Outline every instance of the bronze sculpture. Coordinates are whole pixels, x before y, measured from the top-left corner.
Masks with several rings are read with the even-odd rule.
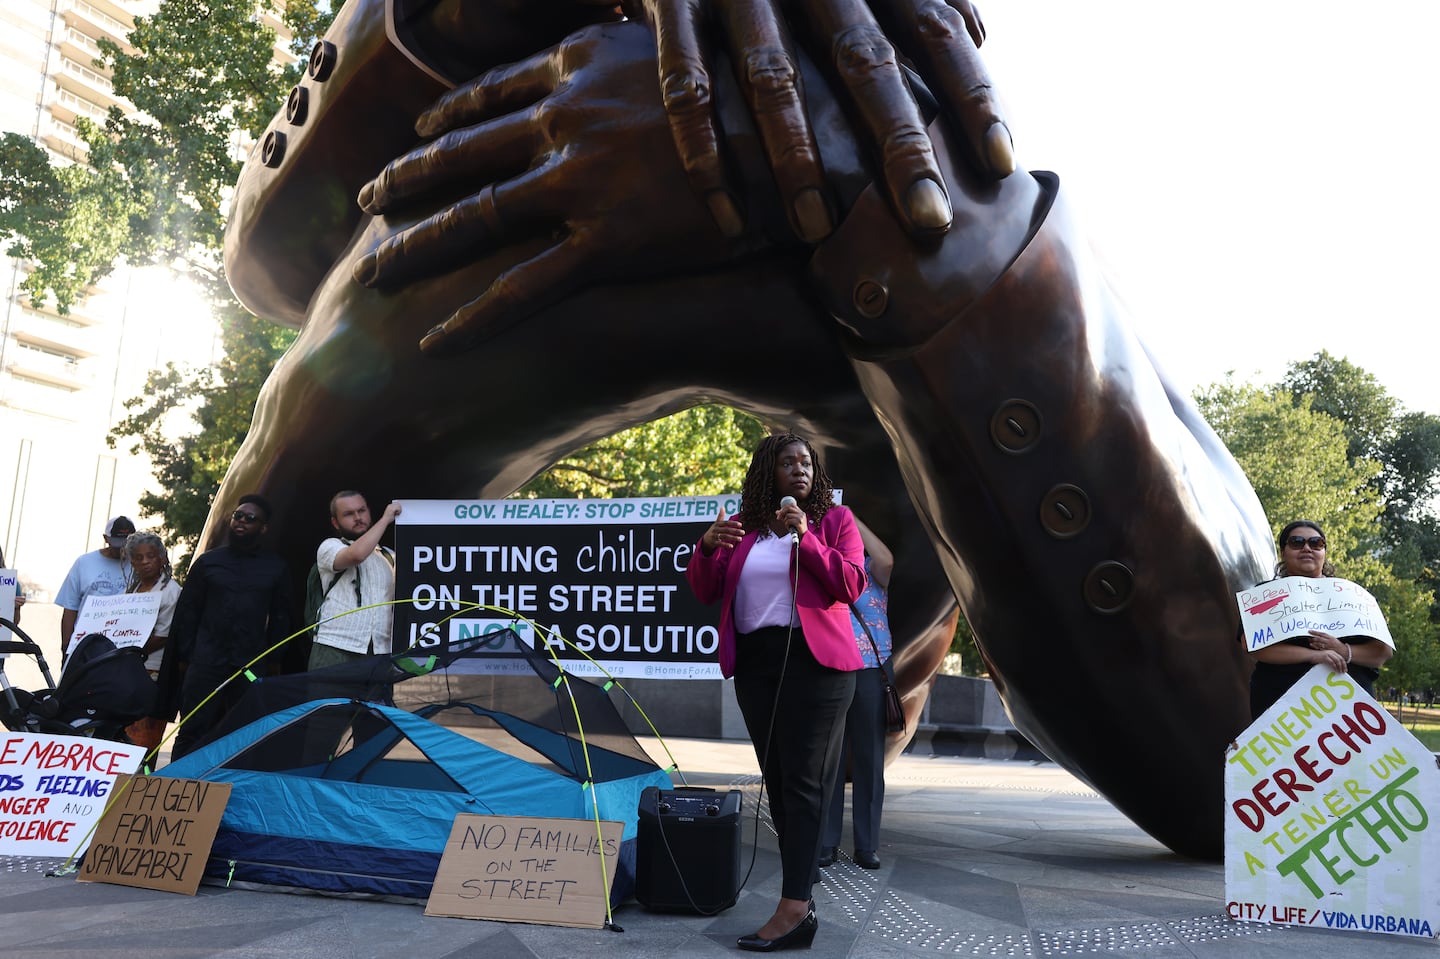
[[[906,687],[922,687],[939,657],[914,638],[934,631],[959,596],[1018,728],[1166,844],[1189,855],[1219,855],[1222,746],[1246,725],[1244,670],[1230,591],[1255,579],[1268,557],[1268,530],[1243,475],[1191,406],[1169,388],[1117,313],[1065,221],[1055,177],[1006,172],[989,125],[959,137],[942,121],[928,127],[953,223],[945,233],[924,216],[898,220],[908,194],[878,187],[822,77],[806,65],[804,89],[836,229],[815,250],[795,239],[824,231],[778,199],[755,134],[723,69],[714,71],[716,105],[745,206],[739,232],[678,163],[656,85],[654,41],[638,24],[594,25],[523,65],[462,86],[438,112],[425,112],[444,85],[415,69],[385,41],[377,4],[349,3],[312,62],[312,80],[241,176],[226,260],[235,289],[256,312],[305,326],[263,391],[252,430],[224,486],[264,489],[283,515],[327,494],[337,475],[360,476],[377,496],[505,495],[572,447],[701,400],[722,401],[811,433],[848,486],[847,499],[897,550],[896,644],[911,639]],[[366,187],[417,118],[440,138]],[[281,550],[299,556],[315,538],[297,525]],[[358,192],[373,216],[365,220],[345,201]],[[336,140],[363,113],[363,137]],[[376,444],[395,451],[387,463],[368,456]]]

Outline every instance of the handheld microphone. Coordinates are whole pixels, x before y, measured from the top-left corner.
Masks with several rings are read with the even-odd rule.
[[[798,525],[792,524],[789,526],[792,536],[793,545],[798,549],[800,537],[800,531]],[[784,508],[798,505],[795,497],[787,495],[780,500],[780,508]]]

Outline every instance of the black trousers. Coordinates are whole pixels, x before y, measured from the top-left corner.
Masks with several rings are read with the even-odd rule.
[[[837,775],[845,718],[855,687],[855,674],[822,666],[814,659],[800,631],[776,626],[736,637],[735,693],[764,776],[772,817],[778,834],[782,868],[782,898],[809,900],[814,882],[826,801]]]
[[[864,669],[855,674],[855,694],[846,715],[844,742],[841,753],[841,763],[848,751],[852,780],[852,833],[855,850],[877,851],[884,796],[884,759],[886,739],[882,682],[885,674],[882,667]],[[845,776],[837,774],[827,807],[821,846],[840,846],[844,813]]]
[[[208,664],[191,662],[183,679],[180,697],[180,716],[183,721],[172,743],[171,760],[178,759],[195,749],[210,732],[239,701],[249,687],[249,680],[243,675],[232,681],[201,706],[199,705],[223,682],[236,671],[237,667],[229,664]]]

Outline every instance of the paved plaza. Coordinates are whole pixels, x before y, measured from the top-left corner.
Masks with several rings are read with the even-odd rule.
[[[816,896],[820,927],[810,957],[841,957],[1256,957],[1260,958],[1440,957],[1436,941],[1361,933],[1342,933],[1243,923],[1224,917],[1222,867],[1181,859],[1150,839],[1093,792],[1053,764],[906,755],[889,769],[880,871],[862,870],[845,857],[823,872]],[[650,913],[632,901],[615,909],[616,932],[424,917],[422,906],[203,887],[195,898],[47,876],[59,861],[0,858],[0,899],[6,959],[61,959],[107,957],[279,959],[566,959],[603,956],[661,959],[736,956],[735,937],[754,931],[768,916],[779,893],[779,859],[764,815],[753,871],[737,905],[715,917]],[[753,755],[746,743],[688,740],[669,744],[691,784],[739,788],[745,793],[743,869],[750,864],[758,782]]]

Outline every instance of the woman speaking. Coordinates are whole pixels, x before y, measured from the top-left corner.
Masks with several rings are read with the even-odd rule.
[[[766,952],[811,945],[818,925],[810,890],[816,877],[824,804],[836,777],[845,716],[854,691],[854,672],[863,666],[851,631],[849,606],[864,589],[863,543],[851,511],[833,503],[831,482],[808,441],[786,432],[765,438],[755,450],[747,473],[737,516],[729,519],[723,511],[702,536],[688,566],[687,580],[702,603],[721,603],[718,656],[723,676],[734,676],[736,697],[762,769],[779,843],[782,867],[781,899],[772,917],[754,934],[739,938],[739,948]]]

